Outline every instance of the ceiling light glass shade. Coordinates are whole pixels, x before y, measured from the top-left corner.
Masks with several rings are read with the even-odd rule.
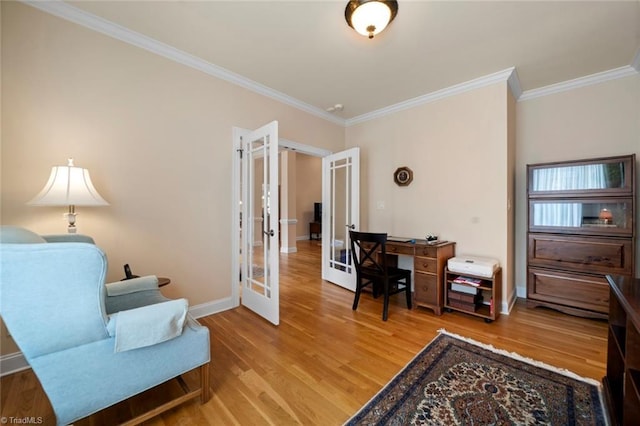
[[[69,158],[69,164],[66,166],[56,166],[52,167],[51,173],[48,181],[38,195],[27,204],[37,206],[66,206],[70,205],[79,206],[99,206],[110,205],[107,201],[102,198],[93,185],[88,170],[78,167],[73,167],[73,160]]]
[[[348,24],[360,34],[366,36],[370,39],[385,29],[390,22],[394,19],[397,13],[398,7],[397,1],[365,0],[352,0],[347,5],[345,12],[345,17]]]

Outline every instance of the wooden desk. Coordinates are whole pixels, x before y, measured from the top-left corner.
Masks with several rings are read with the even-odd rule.
[[[441,315],[444,304],[444,269],[448,259],[455,255],[455,242],[444,241],[429,245],[425,240],[416,240],[415,243],[388,241],[386,245],[387,255],[392,255],[388,261],[390,265],[397,266],[397,255],[407,255],[413,257],[414,265],[414,286],[413,301],[414,305],[432,309],[436,315]]]

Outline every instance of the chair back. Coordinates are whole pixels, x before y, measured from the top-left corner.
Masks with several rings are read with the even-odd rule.
[[[60,243],[34,242],[19,243],[0,239],[0,313],[14,340],[28,360],[39,356],[107,338],[106,319],[104,300],[106,293],[104,285],[107,267],[106,255],[95,244],[74,242]]]
[[[384,276],[387,272],[386,245],[387,237],[387,233],[373,233],[353,231],[349,231],[351,243],[351,251],[357,273],[360,274],[365,270],[373,274]]]

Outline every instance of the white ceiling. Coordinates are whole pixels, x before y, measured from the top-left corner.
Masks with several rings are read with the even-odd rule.
[[[348,119],[510,68],[514,66],[523,92],[630,65],[639,68],[637,54],[640,50],[640,0],[622,1],[421,1],[399,0],[398,15],[385,31],[371,40],[359,35],[346,24],[343,13],[348,0],[248,1],[82,1],[66,3],[176,48],[305,104],[323,111],[337,103],[344,104],[344,110],[335,113],[339,119]]]

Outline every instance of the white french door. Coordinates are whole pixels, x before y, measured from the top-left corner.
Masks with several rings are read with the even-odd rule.
[[[322,278],[350,290],[355,291],[356,273],[352,263],[350,251],[349,229],[359,230],[359,207],[360,169],[359,148],[351,148],[351,149],[327,156],[323,158],[322,237]]]
[[[241,213],[242,221],[241,251],[242,255],[242,304],[263,317],[275,325],[279,325],[279,258],[278,223],[279,218],[278,169],[278,122],[274,121],[254,131],[242,135],[242,175],[241,179],[242,201]]]

